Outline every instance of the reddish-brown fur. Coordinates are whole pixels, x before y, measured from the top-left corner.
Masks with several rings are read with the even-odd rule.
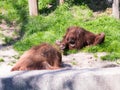
[[[43,44],[33,47],[29,50],[24,53],[20,58],[13,68],[12,67],[11,71],[20,70],[34,70],[45,69],[49,69],[53,70],[51,69],[56,69],[60,68],[61,64],[62,60],[61,62],[62,57],[60,52],[52,46],[46,43],[43,43]]]
[[[75,26],[70,27],[68,28],[66,33],[65,36],[64,36],[62,41],[60,41],[56,42],[57,46],[58,44],[62,50],[66,49],[70,50],[68,49],[80,49],[84,47],[84,46],[95,45],[100,44],[104,41],[105,35],[104,33],[96,34],[93,33],[88,31],[83,28]]]

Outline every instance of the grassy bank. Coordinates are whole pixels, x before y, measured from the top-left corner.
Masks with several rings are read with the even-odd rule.
[[[66,3],[61,6],[57,6],[53,8],[52,9],[47,7],[48,4],[54,2],[51,0],[49,0],[43,3],[42,0],[39,3],[39,9],[40,13],[39,16],[35,17],[29,17],[28,15],[28,11],[27,2],[28,1],[24,0],[24,3],[20,2],[18,2],[15,4],[12,3],[11,6],[12,7],[14,6],[14,10],[11,8],[10,10],[13,10],[12,14],[14,15],[7,18],[8,21],[16,20],[20,25],[22,33],[22,35],[21,39],[14,44],[14,48],[19,51],[24,51],[28,49],[34,45],[36,45],[43,42],[47,42],[53,44],[54,44],[56,40],[61,40],[66,30],[69,26],[79,26],[84,28],[94,33],[96,33],[105,32],[106,36],[105,41],[103,44],[95,46],[87,47],[86,47],[79,51],[92,52],[94,53],[99,52],[108,52],[108,55],[104,57],[102,57],[102,59],[107,60],[115,60],[119,58],[120,58],[120,52],[119,48],[120,44],[120,21],[113,18],[105,14],[100,15],[99,17],[93,15],[95,14],[89,8],[86,4],[76,5],[69,6],[72,5],[67,3]],[[24,8],[20,7],[23,9],[15,8],[18,6],[22,6],[21,5],[25,7]],[[5,19],[5,15],[4,17],[1,15],[2,16],[0,17]],[[18,13],[18,10],[22,11]],[[10,11],[8,10],[8,15]],[[24,13],[22,17],[22,15],[23,11]],[[3,2],[5,1],[0,1]]]

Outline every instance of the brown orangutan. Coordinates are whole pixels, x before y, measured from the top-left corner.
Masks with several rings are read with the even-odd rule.
[[[61,66],[62,58],[61,54],[57,49],[50,45],[46,43],[42,43],[44,44],[41,44],[37,46],[32,47],[31,49],[27,51],[23,54],[15,65],[11,70],[11,71],[22,70],[34,70],[47,69],[51,70],[55,69],[59,69]]]
[[[63,50],[68,49],[66,50],[76,49],[80,49],[86,46],[93,45],[101,44],[104,40],[105,38],[105,34],[104,33],[96,34],[93,33],[88,31],[83,28],[75,26],[70,27],[68,28],[66,33],[64,37],[63,35],[63,40],[61,41],[57,41],[56,44]]]

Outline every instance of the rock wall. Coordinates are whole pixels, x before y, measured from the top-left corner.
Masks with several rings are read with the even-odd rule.
[[[86,69],[72,68],[68,68],[60,70],[42,70],[24,71],[17,71],[6,74],[0,72],[0,90],[120,90],[120,67],[117,67],[113,68],[90,68]]]

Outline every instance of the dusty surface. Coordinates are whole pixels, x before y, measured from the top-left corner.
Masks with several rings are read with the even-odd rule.
[[[103,61],[100,59],[100,56],[103,56],[107,54],[105,52],[101,53],[97,53],[95,54],[91,53],[87,53],[79,52],[81,53],[66,55],[68,56],[63,56],[62,59],[65,67],[73,67],[88,68],[95,68],[108,67],[112,67],[116,66],[115,67],[119,65],[115,62]],[[1,46],[0,49],[0,58],[4,60],[1,62],[0,63],[0,73],[6,73],[10,72],[10,71],[12,67],[18,59],[19,55],[13,48],[12,46]]]
[[[93,54],[94,53],[88,53],[80,52],[80,53],[68,55],[69,56],[63,56],[63,59],[64,63],[71,65],[72,67],[76,67],[77,66],[81,68],[95,68],[110,67],[115,67],[119,65],[115,62],[105,61],[101,60],[101,58],[99,57],[106,55],[106,53],[105,52]]]
[[[68,56],[63,56],[62,59],[64,63],[64,66],[69,67],[75,67],[86,68],[107,67],[112,67],[117,66],[119,65],[115,62],[103,61],[99,58],[102,56],[106,55],[106,53],[105,52],[93,54],[91,53],[87,53],[79,52],[81,53],[66,55]],[[8,73],[11,69],[12,67],[18,59],[19,55],[15,50],[14,50],[12,45],[8,45],[4,46],[3,44],[5,44],[4,39],[4,37],[2,36],[14,36],[14,37],[12,38],[16,38],[16,36],[15,36],[14,35],[14,25],[10,26],[12,27],[5,26],[7,25],[3,22],[4,23],[0,24],[0,73]]]
[[[4,73],[9,72],[12,67],[12,66],[18,57],[19,56],[18,53],[14,50],[12,45],[7,45],[6,42],[6,37],[10,38],[15,39],[18,37],[15,33],[16,33],[16,27],[14,23],[14,21],[9,27],[3,19],[2,22],[0,25],[0,73]]]
[[[16,61],[18,56],[20,55],[14,50],[12,46],[1,46],[0,49],[0,58],[2,61],[0,63],[0,73],[5,73],[9,71],[10,71],[10,70]]]

